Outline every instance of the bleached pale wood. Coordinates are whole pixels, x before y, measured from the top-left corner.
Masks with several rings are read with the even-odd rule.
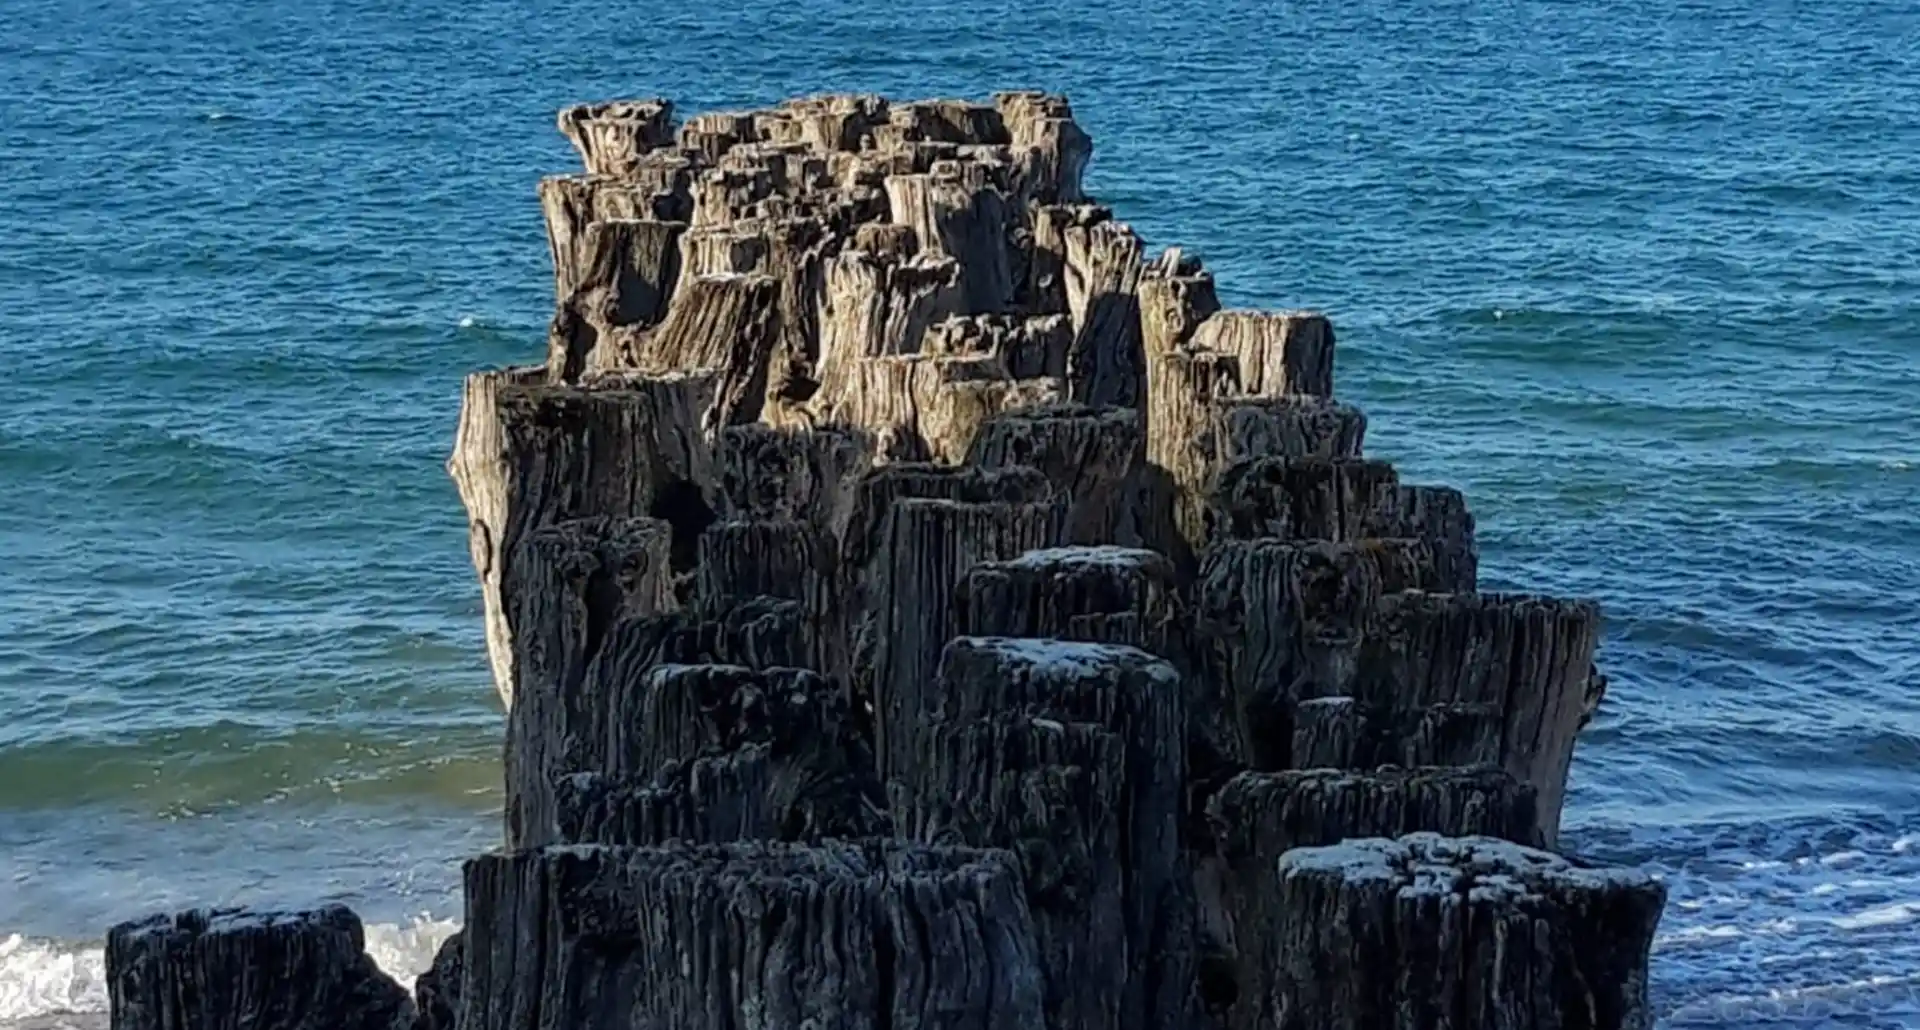
[[[718,159],[736,146],[753,141],[756,137],[754,117],[751,112],[735,111],[714,111],[700,113],[687,118],[677,133],[677,143],[681,149],[697,154],[709,163]]]
[[[644,220],[609,219],[589,223],[570,257],[578,264],[560,277],[569,287],[562,295],[549,331],[547,377],[554,382],[577,382],[584,374],[619,367],[619,358],[601,350],[601,343],[619,328],[645,328],[657,324],[666,314],[668,300],[675,290],[680,268],[680,237],[684,224]]]
[[[773,173],[761,163],[744,167],[736,163],[706,169],[693,177],[691,187],[692,209],[690,223],[692,229],[698,231],[727,230],[737,222],[766,215],[765,203],[775,196]]]
[[[940,99],[893,103],[890,109],[888,127],[894,130],[893,140],[900,142],[926,141],[960,144],[987,144],[1008,142],[1006,126],[998,110],[993,106],[966,101]],[[891,140],[876,131],[876,138],[883,146]]]
[[[994,103],[1006,128],[1015,159],[1022,165],[1022,185],[1016,198],[1022,203],[1077,203],[1084,199],[1082,179],[1093,152],[1093,141],[1074,119],[1070,104],[1065,96],[1028,91],[996,93]]]
[[[1062,234],[1065,246],[1064,271],[1068,308],[1074,323],[1074,338],[1068,354],[1067,372],[1072,400],[1088,404],[1138,406],[1146,392],[1146,365],[1142,342],[1138,289],[1144,244],[1127,225],[1104,218],[1068,225]]]
[[[1009,307],[1015,292],[1007,249],[1014,208],[998,190],[970,187],[953,172],[889,176],[885,182],[893,222],[912,228],[922,254],[955,260],[960,270],[959,290],[966,313],[997,313]]]
[[[1139,289],[1143,350],[1150,371],[1156,358],[1187,347],[1199,325],[1220,309],[1213,278],[1198,259],[1185,254],[1178,247],[1167,249],[1143,269]]]
[[[1250,395],[1280,397],[1303,395],[1329,397],[1333,394],[1334,336],[1331,324],[1322,314],[1307,312],[1276,312],[1232,310],[1217,312],[1200,324],[1191,337],[1192,347],[1234,355],[1239,361],[1243,389]]]
[[[672,155],[650,156],[643,179],[624,179],[607,176],[555,176],[540,180],[538,192],[547,230],[550,256],[555,272],[555,299],[563,301],[573,293],[580,270],[592,264],[582,252],[589,227],[599,221],[641,221],[683,225],[691,213],[690,168]]]
[[[997,357],[908,354],[857,360],[837,402],[825,412],[829,422],[851,426],[893,443],[879,450],[892,460],[929,460],[955,464],[965,458],[982,427],[994,416],[1063,401],[1064,384],[1058,379],[1011,379]]]
[[[681,373],[703,374],[712,377],[715,395],[699,422],[703,433],[712,434],[724,426],[756,421],[764,409],[780,323],[778,283],[761,274],[700,275],[683,281],[663,322],[655,328],[614,338],[617,356],[613,367],[659,375]]]
[[[670,142],[673,110],[670,100],[657,99],[627,100],[574,106],[563,109],[558,115],[557,126],[579,152],[588,173],[619,176],[630,172],[645,154]]]
[[[1150,374],[1145,408],[1146,442],[1147,538],[1149,545],[1168,554],[1184,566],[1190,566],[1205,541],[1205,488],[1222,462],[1216,441],[1221,400],[1235,395],[1239,389],[1237,361],[1224,355],[1174,351],[1156,357]]]
[[[481,581],[490,659],[503,701],[511,706],[518,677],[508,599],[503,591],[518,548],[535,529],[571,519],[596,516],[665,518],[676,527],[678,553],[689,557],[711,509],[703,484],[712,483],[710,448],[700,423],[711,404],[712,379],[698,376],[605,378],[578,385],[546,385],[544,369],[511,369],[469,375],[464,393],[460,426],[448,467],[468,513],[471,554]]]
[[[922,341],[922,349],[931,354],[951,356],[986,356],[996,358],[1007,375],[1016,379],[1065,378],[1072,335],[1070,324],[1064,315],[1021,316],[972,315],[950,317],[929,326]]]
[[[905,258],[858,250],[848,251],[826,262],[820,320],[818,369],[820,384],[813,406],[823,413],[853,401],[860,362],[870,359],[918,353],[930,326],[962,309],[958,265],[950,259],[916,256]]]
[[[1022,278],[1017,291],[1023,310],[1035,314],[1068,314],[1072,325],[1078,325],[1069,304],[1066,277],[1066,230],[1081,217],[1095,217],[1102,209],[1089,205],[1060,203],[1052,204],[1033,202],[1027,206],[1026,229],[1028,237]]]
[[[1315,397],[1254,398],[1243,395],[1237,358],[1217,352],[1183,349],[1155,357],[1145,412],[1153,545],[1185,564],[1194,560],[1214,538],[1207,526],[1207,498],[1221,475],[1238,462],[1261,458],[1352,458],[1360,456],[1366,425],[1365,415],[1355,408]]]
[[[826,94],[787,100],[778,105],[777,112],[791,129],[779,134],[806,145],[814,152],[858,151],[870,140],[874,128],[887,122],[890,109],[887,99],[873,94]]]

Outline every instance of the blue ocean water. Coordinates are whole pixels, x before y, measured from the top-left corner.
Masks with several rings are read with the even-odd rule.
[[[393,969],[417,969],[457,912],[454,862],[496,839],[499,732],[459,504],[443,470],[464,371],[538,354],[552,287],[533,182],[578,161],[551,125],[556,107],[588,98],[665,94],[692,110],[830,89],[978,96],[1015,85],[1067,91],[1098,145],[1089,185],[1156,245],[1183,244],[1208,260],[1229,303],[1324,308],[1340,327],[1339,392],[1371,413],[1370,447],[1413,479],[1462,485],[1476,506],[1488,586],[1595,596],[1605,602],[1611,695],[1576,757],[1568,843],[1597,856],[1655,866],[1673,890],[1655,957],[1654,994],[1666,1026],[1920,1026],[1920,9],[1900,3],[1345,3],[1212,0],[1180,4],[720,3],[690,7],[489,0],[8,0],[0,40],[0,568],[0,1023],[103,1007],[97,939],[108,922],[147,909],[205,901],[351,901],[376,922],[374,947]]]

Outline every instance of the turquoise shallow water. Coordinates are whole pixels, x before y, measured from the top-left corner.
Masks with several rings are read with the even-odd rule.
[[[0,544],[0,1022],[101,1005],[95,940],[106,923],[144,908],[201,901],[349,899],[379,922],[375,944],[397,969],[421,962],[453,914],[454,861],[494,839],[499,728],[458,502],[442,471],[463,371],[536,354],[552,288],[532,182],[576,162],[551,125],[554,108],[579,99],[663,93],[694,109],[832,88],[972,95],[1019,84],[1066,90],[1099,144],[1090,185],[1156,245],[1181,243],[1205,256],[1230,303],[1323,307],[1341,328],[1338,390],[1371,413],[1370,446],[1412,478],[1464,486],[1480,519],[1487,585],[1600,597],[1613,692],[1577,756],[1569,818],[1575,847],[1660,868],[1674,890],[1655,960],[1655,996],[1669,1026],[1920,1025],[1920,213],[1920,14],[1906,4],[1413,2],[1390,10],[1334,3],[1134,5],[728,4],[661,10],[587,4],[10,0],[0,44]]]

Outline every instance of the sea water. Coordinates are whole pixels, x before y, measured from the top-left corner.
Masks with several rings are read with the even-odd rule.
[[[1567,844],[1660,872],[1673,892],[1654,953],[1653,996],[1667,1026],[1807,1027],[1920,1025],[1920,10],[1898,3],[1251,2],[628,4],[484,0],[7,0],[0,40],[0,918],[0,1025],[103,1008],[99,938],[114,920],[194,903],[347,901],[367,916],[376,957],[402,976],[421,968],[458,915],[456,861],[498,840],[500,726],[458,501],[444,471],[464,371],[539,356],[552,282],[533,182],[578,162],[551,124],[556,107],[585,99],[668,94],[688,109],[763,103],[825,88],[977,96],[1008,86],[1064,90],[1098,145],[1088,185],[1156,246],[1182,244],[1205,257],[1228,304],[1323,308],[1337,320],[1339,393],[1371,414],[1370,449],[1414,481],[1463,486],[1479,519],[1485,586],[1598,597],[1609,617],[1601,658],[1614,686],[1574,761]]]

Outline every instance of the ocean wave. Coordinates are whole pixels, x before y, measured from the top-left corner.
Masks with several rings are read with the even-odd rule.
[[[103,948],[96,942],[77,944],[31,939],[17,934],[0,938],[0,1021],[12,1021],[62,1013],[105,1011],[107,1003]]]
[[[0,936],[0,1025],[41,1020],[53,1016],[107,1012],[108,1004],[103,941],[73,942],[13,935]],[[404,924],[371,924],[366,927],[366,951],[383,970],[410,989],[418,975],[428,967],[441,943],[459,928],[458,922],[421,915]]]
[[[1592,859],[1651,868],[1668,885],[1669,899],[1652,955],[1652,1000],[1664,1026],[1823,1026],[1835,1021],[1920,1014],[1920,944],[1911,927],[1920,917],[1920,837],[1911,829],[1920,813],[1820,815],[1675,826],[1573,825],[1564,841]]]
[[[1920,973],[1901,975],[1882,975],[1836,981],[1800,987],[1762,989],[1757,991],[1718,993],[1687,1003],[1666,1014],[1661,1025],[1671,1028],[1721,1026],[1751,1028],[1771,1025],[1823,1026],[1838,1018],[1865,1016],[1911,1016],[1920,1013]]]
[[[403,726],[357,726],[304,720],[281,713],[266,713],[171,726],[152,720],[114,730],[29,729],[23,741],[0,731],[0,812],[75,810],[84,806],[132,804],[145,808],[163,798],[166,811],[177,818],[262,804],[306,805],[431,799],[440,805],[456,804],[481,792],[490,793],[498,786],[498,721],[418,714]]]

